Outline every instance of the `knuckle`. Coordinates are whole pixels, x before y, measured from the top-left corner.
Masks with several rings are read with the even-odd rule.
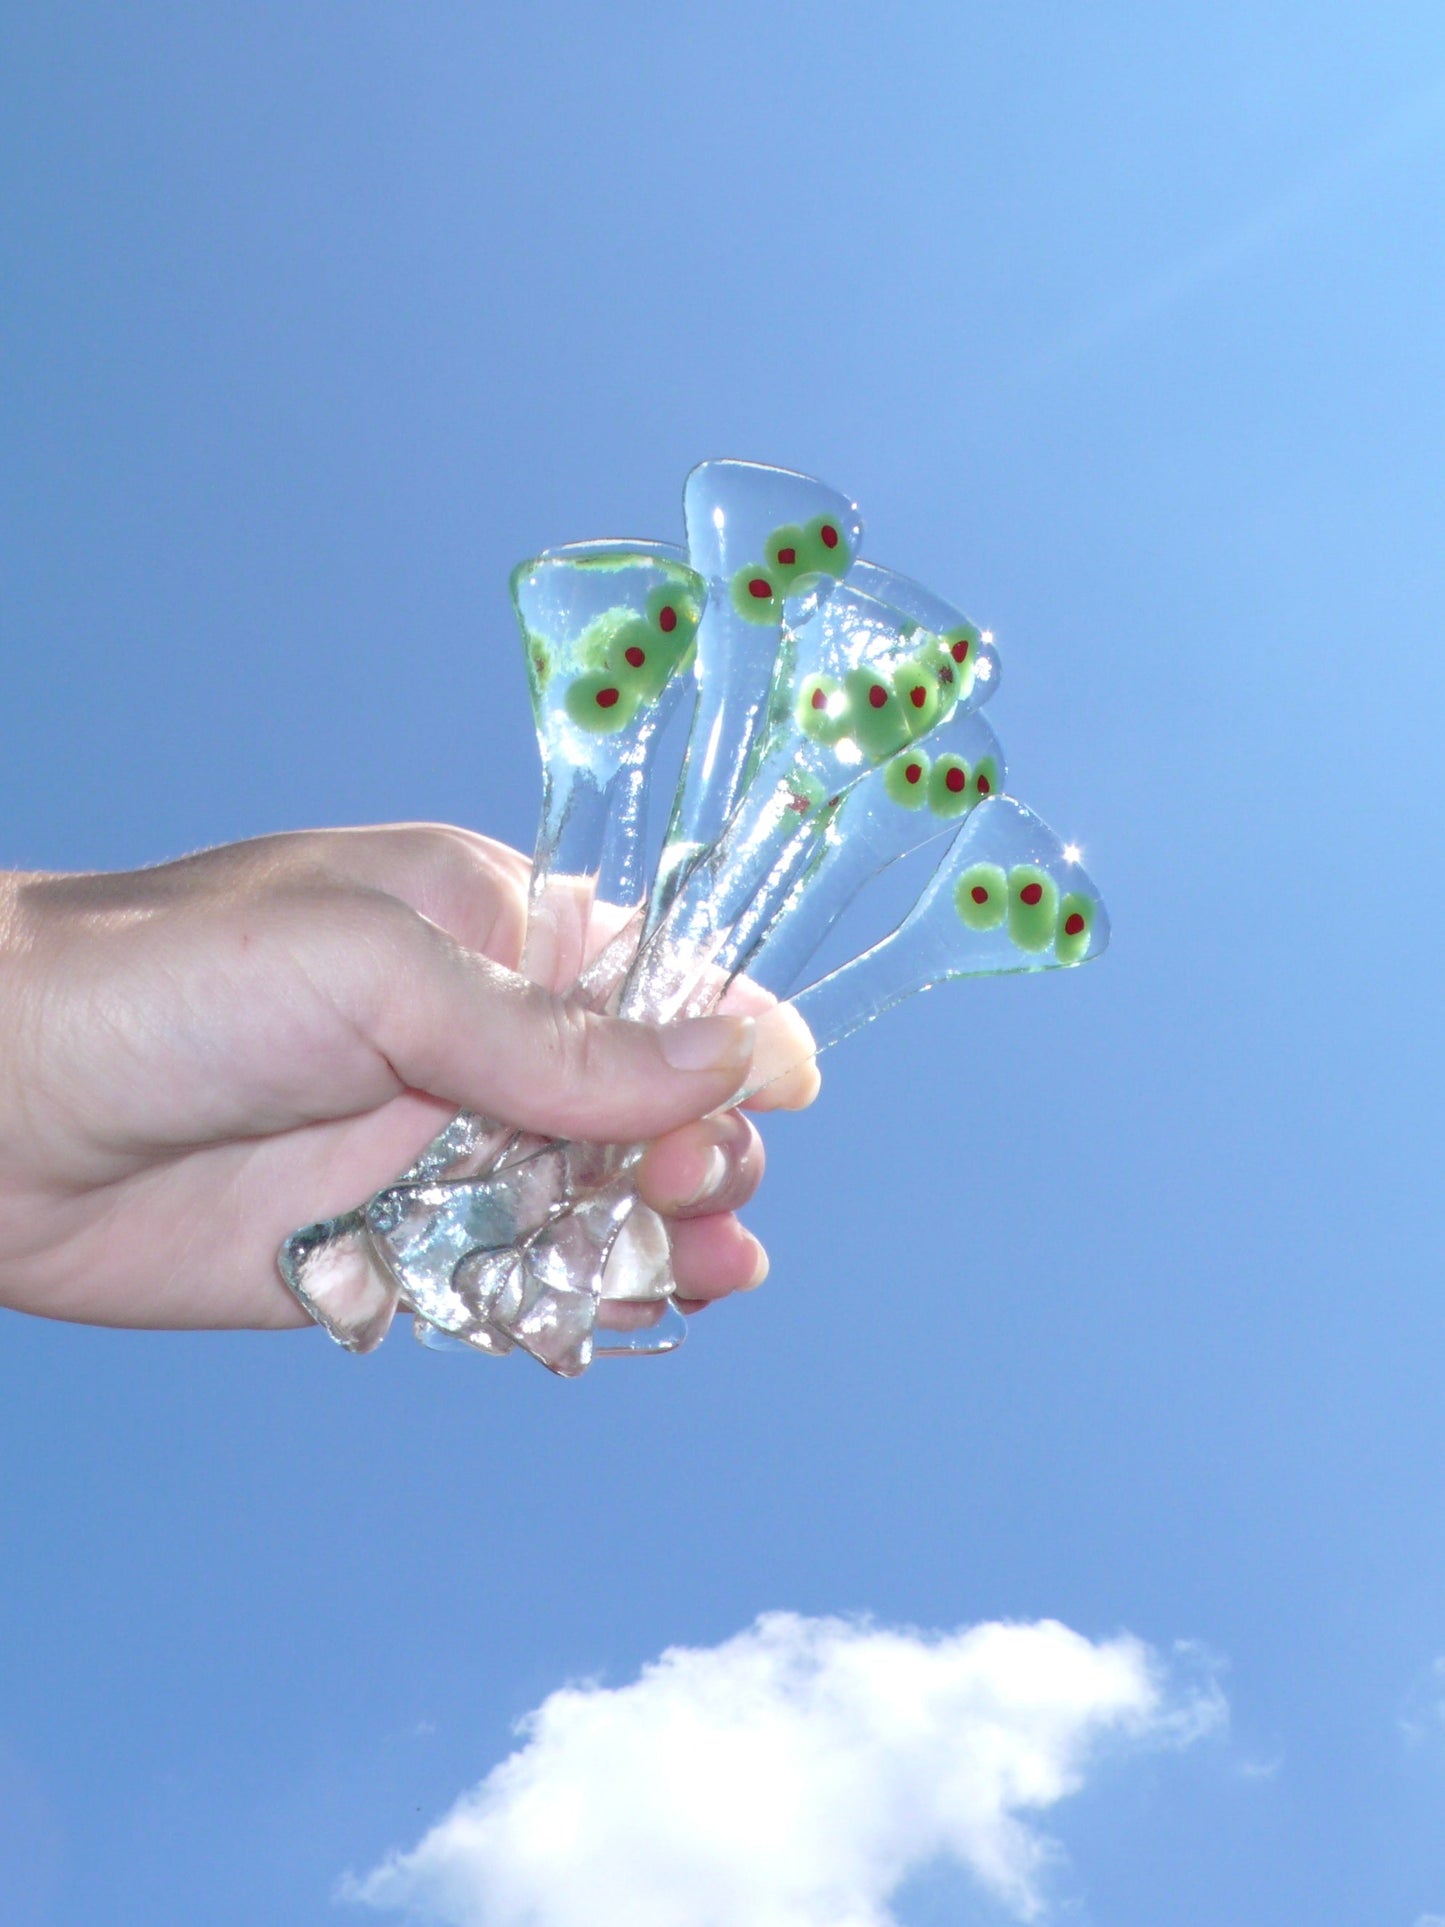
[[[421,912],[445,928],[454,928],[474,937],[487,953],[512,966],[520,959],[525,934],[530,866],[518,853],[492,840],[447,824],[406,825],[399,831],[404,859],[414,879]]]

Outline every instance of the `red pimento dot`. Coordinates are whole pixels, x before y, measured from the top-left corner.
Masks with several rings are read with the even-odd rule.
[[[771,599],[773,592],[771,584],[764,578],[759,577],[751,580],[748,585],[750,595],[759,600]]]
[[[914,761],[905,766],[905,779],[911,785],[917,784],[922,778],[922,766]]]
[[[659,614],[658,619],[659,626],[662,631],[669,634],[675,630],[678,620],[677,610],[672,605],[664,605]]]
[[[957,794],[965,789],[967,781],[966,773],[962,769],[954,768],[947,771],[945,777],[945,786],[952,793]]]
[[[833,525],[824,523],[820,530],[820,537],[825,546],[831,550],[837,547],[839,542],[839,533]]]
[[[955,662],[962,664],[967,657],[970,645],[968,639],[964,638],[955,641],[951,646],[951,653]]]
[[[1064,926],[1065,934],[1071,937],[1081,934],[1085,927],[1085,920],[1079,912],[1069,914]]]
[[[976,780],[979,795],[987,795],[991,793],[991,784],[986,774],[979,773]]]
[[[596,699],[597,706],[604,709],[609,709],[619,701],[620,691],[614,687],[607,687],[597,692]]]
[[[1023,886],[1020,892],[1020,898],[1023,903],[1031,907],[1037,905],[1041,900],[1043,892],[1040,883],[1032,882]]]
[[[814,710],[820,710],[826,708],[827,696],[823,689],[819,688],[814,691],[811,698],[811,705]]]
[[[925,685],[917,684],[910,689],[910,701],[915,708],[920,708],[925,705],[927,692]]]
[[[792,567],[796,561],[796,548],[789,546],[777,550],[777,560],[781,565]]]
[[[640,668],[645,664],[646,658],[645,652],[641,647],[634,645],[628,647],[625,651],[625,659],[632,668]]]
[[[875,708],[882,708],[887,702],[887,692],[879,686],[873,686],[869,692],[869,703]]]
[[[939,666],[938,678],[941,684],[952,684],[955,679],[951,663],[946,661]]]
[[[971,890],[971,897],[976,904],[983,905],[989,900],[989,890],[983,885],[974,885]]]

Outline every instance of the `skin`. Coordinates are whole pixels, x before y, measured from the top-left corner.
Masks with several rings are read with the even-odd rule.
[[[782,1013],[760,996],[730,996],[731,1014],[663,1028],[591,1015],[515,973],[524,934],[528,862],[489,838],[431,825],[268,836],[129,874],[0,876],[0,1305],[62,1319],[138,1327],[285,1328],[307,1323],[276,1274],[276,1248],[294,1228],[351,1207],[402,1170],[453,1111],[466,1107],[545,1134],[650,1144],[636,1175],[640,1194],[669,1220],[680,1303],[689,1310],[762,1282],[767,1257],[735,1216],[762,1179],[763,1145],[749,1118],[725,1106],[772,1064],[793,1066],[750,1101],[749,1109],[803,1108],[820,1082]],[[681,1037],[688,1067],[668,1061]]]

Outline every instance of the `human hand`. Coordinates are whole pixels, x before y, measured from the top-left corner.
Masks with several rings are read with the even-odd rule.
[[[450,1114],[465,1107],[547,1135],[650,1143],[635,1172],[639,1194],[668,1219],[679,1302],[687,1310],[762,1281],[767,1259],[733,1214],[754,1192],[764,1170],[761,1138],[740,1111],[717,1111],[746,1081],[753,1047],[749,1021],[732,1015],[661,1028],[591,1015],[515,975],[525,924],[527,861],[503,845],[455,828],[403,826],[268,836],[137,872],[81,876],[7,876],[0,885],[0,1304],[100,1324],[164,1327],[283,1327],[306,1322],[275,1270],[276,1249],[295,1227],[348,1209],[404,1169]],[[817,1071],[807,1063],[753,1099],[750,1108],[799,1108],[817,1093]]]

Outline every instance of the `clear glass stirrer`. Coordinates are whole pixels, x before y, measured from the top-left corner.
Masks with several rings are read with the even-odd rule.
[[[912,724],[908,742],[848,795],[760,940],[768,949],[770,983],[795,984],[833,926],[877,873],[940,836],[956,834],[964,819],[985,797],[1004,793],[1007,775],[1002,748],[976,707],[998,689],[998,660],[991,632],[977,628],[939,595],[899,573],[861,559],[850,571],[848,586],[862,589],[917,623],[930,642],[914,644],[931,673],[907,678],[899,695]],[[809,684],[797,694],[796,721],[805,734],[834,727],[817,684]],[[734,952],[731,969],[746,968],[752,953]]]
[[[1100,955],[1109,940],[1107,914],[1075,851],[1021,803],[999,796],[975,808],[913,909],[892,934],[760,1019],[757,1073],[744,1096],[754,1093],[903,1001],[950,979],[1072,967]],[[517,1341],[561,1376],[579,1376],[592,1359],[595,1339],[586,1311],[594,1308],[601,1280],[576,1274],[589,1252],[595,1269],[602,1228],[626,1206],[631,1180],[626,1168],[558,1214],[550,1202],[565,1179],[565,1145],[551,1145],[480,1183],[458,1187],[410,1185],[380,1193],[371,1206],[373,1234],[399,1276],[457,1280],[469,1318],[495,1317]],[[764,950],[745,988],[738,981],[724,999],[751,1008],[759,989],[771,990]]]
[[[597,541],[550,550],[514,569],[510,587],[523,635],[545,784],[531,879],[522,973],[538,981],[570,983],[631,912],[639,916],[646,889],[643,862],[649,764],[661,730],[686,690],[706,589],[680,548],[644,541]],[[279,1255],[281,1274],[308,1312],[339,1342],[355,1351],[371,1350],[384,1336],[398,1303],[397,1280],[375,1264],[363,1208],[293,1233]],[[487,1170],[513,1137],[512,1126],[462,1112],[427,1146],[406,1176],[414,1181]],[[609,986],[598,984],[592,993],[604,1002]]]
[[[657,923],[692,863],[718,842],[747,785],[758,742],[766,729],[783,637],[784,605],[793,598],[792,620],[818,606],[857,557],[863,525],[856,504],[820,480],[781,468],[729,459],[703,461],[688,474],[684,486],[684,514],[689,562],[707,584],[708,602],[696,652],[697,706],[649,905],[649,928]]]

